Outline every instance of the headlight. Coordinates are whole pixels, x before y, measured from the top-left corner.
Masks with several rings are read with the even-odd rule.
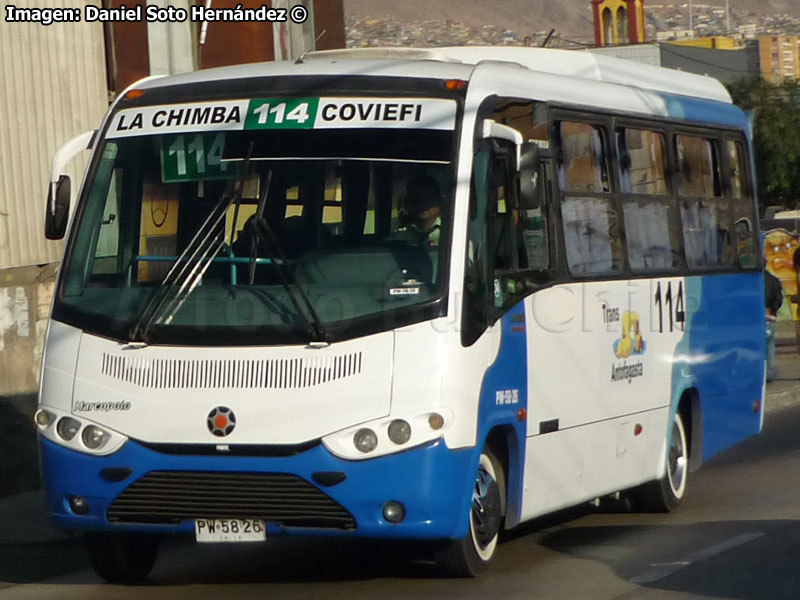
[[[388,437],[394,444],[401,445],[407,443],[411,437],[411,427],[407,421],[400,419],[396,419],[389,424],[388,431]]]
[[[70,417],[62,417],[58,422],[56,427],[58,435],[65,441],[71,441],[75,436],[79,430],[81,425],[79,421]]]
[[[48,411],[43,409],[39,409],[35,415],[35,421],[38,426],[42,428],[46,428],[50,426],[55,420],[55,415]]]
[[[44,439],[75,451],[98,456],[106,456],[114,453],[121,448],[128,438],[112,429],[89,420],[82,415],[76,415],[48,406],[39,408],[34,418],[39,430],[39,435]]]
[[[453,411],[447,407],[437,406],[434,410],[397,414],[366,422],[325,436],[321,439],[325,448],[335,456],[348,460],[366,460],[406,450],[432,442],[444,436],[449,426],[454,420]]]
[[[101,428],[94,425],[89,425],[82,431],[82,441],[86,447],[92,450],[97,450],[103,447],[110,440],[110,435]]]
[[[373,451],[377,447],[378,441],[377,435],[371,429],[365,428],[357,430],[353,438],[353,443],[358,451],[365,454]]]

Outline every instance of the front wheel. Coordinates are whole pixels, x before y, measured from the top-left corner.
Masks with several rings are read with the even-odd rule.
[[[488,450],[484,450],[480,458],[471,500],[468,532],[464,538],[449,541],[439,551],[435,560],[444,575],[452,577],[475,577],[489,565],[495,553],[503,518],[502,507],[504,506],[503,497],[505,493],[505,478],[502,468],[497,460]]]
[[[159,541],[156,536],[136,533],[123,533],[94,532],[86,533],[84,539],[86,549],[95,572],[103,579],[110,583],[130,584],[143,582],[154,566],[158,551]]]
[[[660,479],[643,485],[639,491],[639,501],[642,509],[647,512],[671,512],[679,505],[686,493],[688,477],[688,448],[683,419],[680,413],[676,411],[668,441],[666,463],[666,472]]]

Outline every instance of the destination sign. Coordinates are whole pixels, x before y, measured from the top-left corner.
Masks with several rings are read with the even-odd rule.
[[[164,133],[179,133],[273,129],[412,128],[442,130],[455,129],[456,101],[445,99],[345,97],[324,98],[282,98],[239,100],[163,105],[124,109],[115,114],[107,138],[115,138]]]

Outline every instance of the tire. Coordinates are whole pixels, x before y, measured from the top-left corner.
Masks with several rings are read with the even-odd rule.
[[[503,519],[503,511],[505,492],[505,476],[499,462],[487,449],[481,453],[470,505],[468,532],[465,537],[457,540],[450,540],[437,552],[436,561],[442,575],[450,577],[475,577],[487,568],[495,554]]]
[[[687,488],[689,470],[688,466],[688,447],[682,415],[676,412],[667,442],[667,450],[665,474],[659,479],[645,484],[639,489],[638,498],[641,509],[645,512],[671,512],[677,508],[685,496]]]
[[[136,533],[119,533],[93,532],[85,534],[84,539],[86,549],[93,568],[100,577],[109,583],[128,584],[142,583],[150,573],[154,565],[158,554],[159,540],[156,536]]]

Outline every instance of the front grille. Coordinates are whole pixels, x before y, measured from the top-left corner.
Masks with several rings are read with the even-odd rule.
[[[347,510],[313,485],[301,478],[291,474],[191,472],[150,472],[125,489],[112,503],[107,512],[109,523],[179,524],[182,520],[204,518],[254,518],[287,526],[350,529],[356,529],[355,519]]]
[[[142,387],[156,389],[299,389],[317,386],[359,375],[362,371],[362,352],[341,355],[317,356],[289,359],[253,360],[192,360],[147,358],[136,356],[121,356],[104,353],[100,367],[102,375]]]

